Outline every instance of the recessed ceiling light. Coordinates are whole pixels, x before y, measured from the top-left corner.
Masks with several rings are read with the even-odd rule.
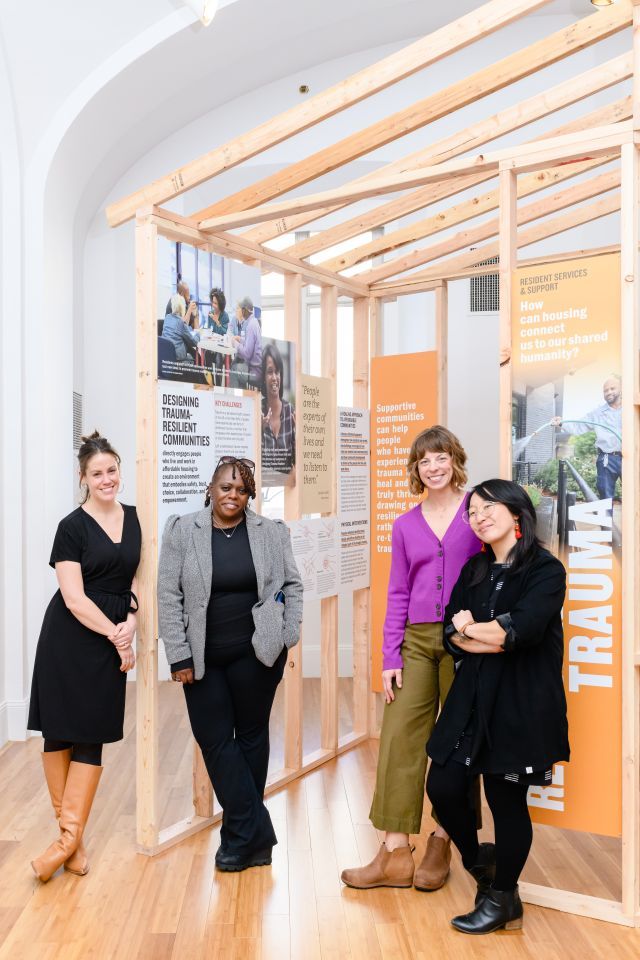
[[[591,0],[592,5],[596,7],[601,8],[607,7],[614,4],[618,0]]]

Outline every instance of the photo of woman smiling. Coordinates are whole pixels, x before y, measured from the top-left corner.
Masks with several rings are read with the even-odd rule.
[[[287,341],[263,341],[262,366],[262,480],[264,486],[290,486],[295,483],[296,421],[293,403],[295,396],[295,385],[292,380],[294,365],[294,345]]]

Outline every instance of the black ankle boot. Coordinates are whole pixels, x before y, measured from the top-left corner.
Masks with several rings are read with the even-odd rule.
[[[510,930],[521,929],[523,922],[523,909],[517,886],[513,890],[505,891],[499,891],[491,887],[481,899],[479,903],[471,913],[453,918],[451,922],[454,927],[461,932],[468,934],[486,934],[501,929]]]
[[[475,901],[476,908],[482,899],[487,893],[495,876],[496,856],[494,843],[484,842],[479,845],[478,858],[476,864],[469,868],[468,872],[473,876],[477,884],[477,891]]]
[[[218,850],[215,857],[215,867],[219,870],[225,872],[239,872],[251,867],[270,865],[272,861],[272,849],[269,847],[251,854],[242,854],[234,853],[221,847]]]

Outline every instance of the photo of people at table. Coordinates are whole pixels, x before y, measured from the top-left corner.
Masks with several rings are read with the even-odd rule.
[[[295,399],[295,344],[291,342],[265,338],[262,342],[261,376],[262,408],[261,448],[262,452],[262,483],[263,487],[278,486],[293,486],[295,482],[295,454],[296,432]]]
[[[158,378],[214,386],[261,391],[262,387],[262,341],[260,297],[260,270],[180,243],[176,244],[165,241],[159,247],[158,258],[159,303],[167,299],[164,316],[158,320]]]

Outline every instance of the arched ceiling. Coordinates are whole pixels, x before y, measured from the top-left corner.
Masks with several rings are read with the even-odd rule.
[[[26,163],[50,131],[56,154],[53,179],[73,191],[86,210],[102,202],[109,189],[135,161],[176,130],[221,105],[290,75],[304,82],[304,69],[359,51],[412,40],[481,5],[479,0],[455,0],[455,4],[426,3],[422,0],[305,0],[222,0],[214,23],[208,29],[195,22],[179,0],[112,0],[100,6],[63,0],[16,4],[0,0],[0,26],[20,124],[19,136]],[[69,128],[50,130],[65,101],[73,109],[79,86],[92,82],[95,88]],[[546,14],[585,15],[594,12],[588,0],[555,0],[541,11]],[[229,132],[211,129],[204,148],[210,149],[227,140]],[[256,123],[266,119],[273,113],[268,102],[256,102]],[[185,144],[184,162],[202,150]],[[291,104],[299,100],[298,83],[292,83]],[[158,25],[166,24],[164,37]]]

